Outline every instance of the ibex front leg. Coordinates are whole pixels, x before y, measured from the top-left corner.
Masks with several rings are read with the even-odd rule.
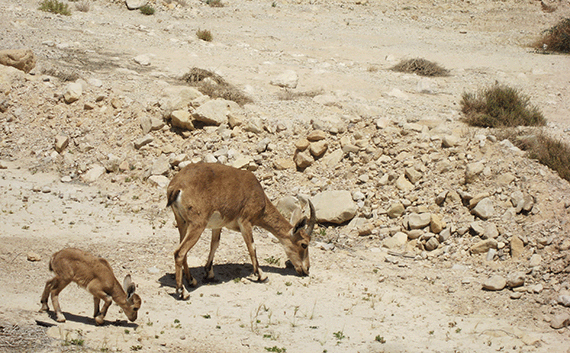
[[[256,248],[253,239],[252,228],[252,224],[244,222],[240,224],[240,229],[243,237],[246,243],[247,248],[250,255],[253,267],[253,272],[258,276],[258,281],[262,282],[266,280],[267,276],[263,273],[259,266],[256,254]]]

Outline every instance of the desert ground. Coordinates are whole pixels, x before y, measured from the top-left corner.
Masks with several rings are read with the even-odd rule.
[[[87,12],[78,11],[70,1],[71,17],[38,11],[38,1],[0,1],[0,49],[31,49],[38,60],[30,73],[0,68],[0,220],[0,351],[5,352],[427,352],[570,352],[570,328],[553,328],[553,321],[570,316],[570,308],[560,304],[558,298],[570,295],[570,183],[497,138],[491,130],[469,128],[461,121],[460,96],[497,83],[517,87],[549,120],[545,132],[570,143],[570,56],[537,52],[531,45],[543,31],[570,15],[569,1],[546,2],[556,11],[544,11],[540,1],[424,1],[292,1],[224,0],[221,8],[197,0],[149,2],[157,12],[149,17],[117,0],[92,0]],[[311,274],[302,278],[285,265],[286,254],[274,238],[261,228],[254,231],[259,261],[269,280],[257,283],[241,233],[224,230],[214,264],[217,282],[202,281],[211,235],[207,230],[188,256],[189,267],[199,282],[185,302],[175,296],[174,254],[179,238],[171,210],[166,208],[166,186],[152,178],[158,160],[182,155],[184,161],[198,162],[213,158],[230,164],[244,157],[274,203],[286,196],[314,196],[329,189],[359,192],[357,222],[319,223],[310,246]],[[39,313],[41,292],[52,275],[47,269],[51,254],[65,247],[77,247],[108,259],[119,281],[130,272],[143,302],[137,321],[130,323],[113,303],[102,326],[95,326],[91,294],[71,283],[59,296],[67,322],[57,324],[53,312]],[[243,126],[204,126],[188,132],[174,127],[162,104],[169,87],[188,85],[181,79],[193,66],[215,72],[253,99],[236,110]],[[393,247],[388,241],[407,228],[409,214],[421,212],[441,215],[449,234],[433,251],[426,251],[424,236]],[[325,130],[328,153],[303,170],[276,164],[277,160],[292,160],[299,140],[318,129]],[[450,70],[449,76],[429,78],[389,70],[400,60],[419,57],[431,60]],[[475,254],[472,247],[485,237],[476,234],[478,221],[497,229],[495,253]],[[462,203],[482,194],[495,201],[494,213],[482,222]],[[481,288],[492,275],[506,276],[522,273],[525,286],[494,291]],[[525,214],[514,212],[511,197],[517,190],[532,196],[533,208]],[[360,148],[333,164],[324,163],[328,154],[341,148],[344,137]],[[394,181],[412,166],[422,175],[411,189],[399,190]],[[81,82],[84,89],[78,101],[66,103],[63,95],[69,82]],[[281,74],[295,72],[299,82],[286,90],[275,83]],[[396,200],[407,206],[403,216],[387,217],[387,211]],[[210,43],[197,38],[195,31],[208,29],[214,37]],[[173,161],[161,175],[169,180],[179,169]],[[96,178],[85,178],[95,164],[106,167]],[[465,180],[474,163],[483,166],[474,179]],[[70,144],[58,152],[53,145],[63,135]],[[514,238],[522,239],[522,253],[513,256]],[[442,191],[462,198],[436,202]],[[143,118],[157,122],[157,128],[144,131]],[[249,121],[262,121],[262,130],[245,128]],[[445,136],[455,136],[451,148],[441,147]],[[137,142],[147,134],[151,139],[141,147]],[[339,123],[327,130],[330,120]]]

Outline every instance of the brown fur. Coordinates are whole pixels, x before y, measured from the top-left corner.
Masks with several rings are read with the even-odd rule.
[[[112,269],[107,260],[92,255],[82,250],[71,248],[67,248],[54,253],[50,260],[49,270],[54,272],[56,276],[47,282],[41,300],[42,307],[40,311],[49,311],[48,299],[51,294],[53,307],[57,317],[57,322],[65,322],[65,318],[59,305],[58,295],[69,283],[74,282],[86,289],[94,296],[94,317],[98,325],[103,324],[105,315],[113,300],[123,309],[130,321],[136,321],[137,313],[141,305],[141,298],[135,292],[135,286],[130,279],[130,275],[126,276],[122,287],[114,275]],[[104,301],[103,308],[99,308],[100,300]]]
[[[252,235],[252,226],[259,226],[271,232],[278,238],[299,274],[307,276],[309,269],[308,244],[315,221],[314,209],[310,202],[311,216],[307,230],[303,229],[307,219],[301,219],[295,227],[282,216],[266,196],[261,185],[254,175],[250,172],[219,164],[198,163],[185,166],[171,181],[167,190],[167,206],[172,207],[180,234],[180,244],[175,253],[177,292],[184,300],[189,297],[184,291],[182,283],[182,270],[184,266],[184,275],[191,285],[197,284],[188,270],[187,253],[195,244],[206,227],[212,228],[212,239],[211,248],[206,267],[207,279],[213,279],[214,275],[212,266],[214,254],[218,246],[222,227],[242,232],[258,280],[263,281],[266,277],[259,267]],[[208,225],[211,220],[216,221]]]

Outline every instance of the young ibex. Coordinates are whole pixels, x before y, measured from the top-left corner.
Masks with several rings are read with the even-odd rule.
[[[141,304],[141,299],[135,292],[135,285],[132,281],[130,275],[125,276],[122,288],[114,275],[111,267],[105,259],[94,256],[82,250],[71,248],[67,248],[54,253],[50,260],[49,270],[54,272],[56,276],[47,282],[41,300],[42,305],[40,312],[49,310],[48,299],[51,293],[52,304],[57,316],[57,322],[65,322],[65,317],[61,310],[58,299],[58,295],[69,283],[74,282],[89,291],[94,296],[94,317],[97,325],[102,325],[107,311],[113,300],[121,307],[130,321],[135,321]],[[100,311],[100,300],[104,300],[104,305]]]
[[[211,248],[206,265],[206,279],[210,280],[214,278],[213,265],[214,254],[219,244],[222,227],[241,232],[247,246],[253,266],[253,271],[261,282],[267,278],[259,267],[252,232],[253,226],[259,226],[274,234],[282,245],[289,259],[299,275],[308,275],[310,266],[308,248],[311,236],[316,220],[314,207],[309,200],[310,212],[310,219],[303,217],[293,224],[285,219],[267,197],[261,185],[253,173],[220,164],[198,163],[185,166],[171,181],[167,190],[167,207],[171,205],[180,235],[180,243],[174,254],[175,260],[176,292],[183,300],[190,298],[183,287],[182,270],[191,287],[196,285],[196,280],[191,276],[187,262],[187,253],[197,242],[205,228],[212,228]]]

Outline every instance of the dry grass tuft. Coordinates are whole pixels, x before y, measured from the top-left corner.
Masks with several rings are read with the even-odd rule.
[[[76,2],[75,6],[76,10],[80,11],[81,12],[89,12],[91,5],[89,1],[85,0],[77,2]]]
[[[557,24],[549,29],[544,31],[542,37],[536,42],[534,46],[539,50],[547,52],[553,52],[570,53],[570,17],[562,20]]]
[[[208,30],[199,30],[201,29],[197,30],[196,35],[199,39],[209,42],[213,41],[213,37],[210,31]]]
[[[182,79],[191,85],[196,87],[201,93],[209,96],[212,98],[221,98],[235,102],[242,106],[248,103],[252,103],[253,100],[234,86],[228,83],[220,76],[210,71],[198,68],[192,68],[189,72],[183,75]]]
[[[409,73],[415,73],[422,76],[445,76],[449,75],[449,70],[442,67],[435,63],[422,58],[414,58],[416,59],[403,60],[392,68],[392,70],[400,72]]]
[[[226,5],[220,0],[206,0],[205,2],[211,7],[223,7]]]
[[[530,105],[529,98],[520,94],[516,89],[500,85],[496,85],[490,88],[482,90],[476,94],[464,93],[460,102],[462,111],[465,115],[465,122],[470,125],[480,127],[491,127],[538,126],[542,126],[546,124],[546,120],[540,111],[535,107]]]

